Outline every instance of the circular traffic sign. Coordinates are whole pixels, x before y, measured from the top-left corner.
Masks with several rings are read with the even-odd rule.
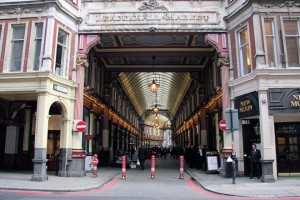
[[[223,131],[227,130],[226,129],[226,121],[225,120],[221,120],[219,124],[220,129]]]
[[[86,123],[84,121],[80,121],[78,122],[77,122],[76,126],[76,130],[79,132],[84,132],[86,129]]]

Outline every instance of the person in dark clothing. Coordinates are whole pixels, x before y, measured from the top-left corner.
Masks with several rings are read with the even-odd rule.
[[[255,169],[256,170],[256,174],[258,179],[259,179],[261,175],[260,168],[260,164],[261,154],[260,150],[256,148],[256,144],[252,144],[252,149],[250,155],[250,168],[251,166],[250,175],[250,179],[254,178],[253,177],[253,173]]]
[[[198,150],[197,148],[197,153],[196,166],[197,170],[202,170],[203,155],[202,148],[199,144]]]
[[[133,156],[135,153],[135,148],[132,146],[130,150],[130,154],[131,160],[133,160]]]
[[[141,168],[141,170],[144,170],[144,165],[146,157],[146,152],[148,151],[143,147],[145,146],[141,146],[138,151],[138,158],[140,162]]]
[[[203,156],[202,157],[202,170],[205,171],[207,170],[207,166],[206,153],[208,149],[206,145],[203,145],[202,152]]]

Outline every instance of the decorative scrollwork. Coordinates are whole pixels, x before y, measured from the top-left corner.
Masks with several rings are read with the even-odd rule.
[[[88,62],[86,58],[81,57],[77,57],[76,61],[76,65],[80,65],[84,67],[88,67]]]
[[[217,62],[218,66],[229,66],[230,62],[229,58],[227,57],[220,57],[220,59],[219,57]]]
[[[260,6],[261,5],[267,8],[276,7],[282,8],[285,7],[300,7],[300,3],[296,3],[293,1],[286,1],[282,3],[271,2],[271,3],[260,2]]]
[[[151,0],[147,1],[143,2],[143,3],[138,9],[139,11],[150,10],[167,10],[167,8],[163,5],[159,5],[159,3],[154,0]]]
[[[13,9],[1,9],[0,12],[1,15],[9,15],[18,14],[35,13],[41,13],[47,10],[48,8],[47,6],[41,7],[27,7],[19,6],[19,5]]]

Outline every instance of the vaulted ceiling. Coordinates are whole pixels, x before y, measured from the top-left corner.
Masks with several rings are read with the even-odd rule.
[[[210,62],[210,58],[215,54],[215,49],[206,42],[205,34],[194,33],[162,33],[150,32],[148,33],[108,34],[101,35],[101,43],[94,47],[95,53],[101,60],[107,71],[113,71],[120,72],[119,79],[140,116],[145,116],[146,120],[154,114],[150,112],[156,103],[162,111],[161,114],[167,119],[171,120],[177,111],[192,80],[190,72],[203,71]],[[148,86],[154,78],[160,85],[157,94],[151,92]]]

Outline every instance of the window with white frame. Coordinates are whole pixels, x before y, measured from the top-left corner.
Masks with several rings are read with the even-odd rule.
[[[56,50],[55,69],[55,74],[61,76],[65,76],[67,71],[67,62],[68,50],[67,46],[68,42],[68,33],[64,31],[61,29],[59,29],[58,32],[57,42],[56,46]]]
[[[36,23],[35,26],[35,31],[34,48],[34,53],[33,70],[35,71],[39,70],[41,64],[42,58],[42,53],[41,49],[42,45],[43,29],[43,23]]]
[[[275,55],[276,49],[275,33],[274,28],[273,19],[265,19],[264,22],[265,39],[266,43],[266,47],[265,47],[267,55],[267,64],[269,67],[273,67],[277,66],[276,57]]]
[[[16,72],[21,71],[22,66],[23,54],[23,50],[25,34],[25,24],[21,24],[23,25],[13,25],[12,28],[12,36],[11,43],[10,70],[12,72]]]
[[[299,36],[299,20],[295,19],[284,19],[283,22],[284,31],[285,45],[286,61],[287,67],[298,67],[300,66],[300,62],[299,60],[300,58],[299,53],[300,55]]]
[[[239,55],[240,73],[241,76],[245,75],[251,72],[251,64],[250,47],[248,31],[248,28],[245,28],[239,32],[238,35],[238,39]]]

